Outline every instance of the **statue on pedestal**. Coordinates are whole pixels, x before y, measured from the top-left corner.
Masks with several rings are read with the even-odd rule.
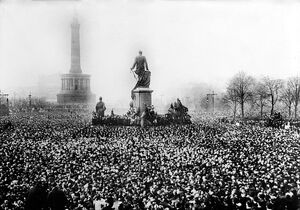
[[[132,71],[138,76],[136,85],[134,86],[131,96],[133,100],[134,98],[133,90],[134,90],[139,87],[142,87],[149,88],[150,84],[150,80],[151,72],[149,71],[147,62],[146,57],[142,55],[142,51],[139,51],[139,55],[136,57],[133,65],[131,68]],[[134,72],[133,69],[136,68],[136,69]],[[135,74],[134,76],[136,77]]]
[[[99,101],[96,106],[96,112],[97,116],[101,118],[104,117],[104,113],[106,109],[105,104],[102,100],[102,96],[101,98],[100,96]]]

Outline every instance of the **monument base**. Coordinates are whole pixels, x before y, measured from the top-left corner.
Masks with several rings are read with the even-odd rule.
[[[145,110],[146,106],[151,106],[152,104],[152,99],[151,95],[153,91],[149,88],[148,88],[138,87],[140,88],[136,88],[133,92],[135,97],[134,96],[133,104],[136,110],[140,110],[140,116]]]
[[[58,104],[93,104],[96,102],[96,98],[95,94],[89,93],[83,93],[71,92],[69,93],[61,93],[57,94],[57,100]]]

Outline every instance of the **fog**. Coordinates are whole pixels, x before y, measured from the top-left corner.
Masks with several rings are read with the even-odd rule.
[[[0,90],[21,95],[25,95],[43,85],[39,78],[51,78],[55,75],[68,73],[70,66],[70,25],[73,16],[77,15],[80,23],[81,61],[81,67],[84,73],[91,74],[91,90],[98,96],[102,96],[109,103],[129,102],[131,88],[135,85],[135,80],[130,70],[138,50],[142,50],[147,59],[152,76],[150,86],[154,91],[154,97],[167,99],[186,94],[185,88],[195,84],[206,84],[218,90],[224,89],[229,79],[236,73],[242,70],[254,76],[268,75],[277,78],[285,78],[298,75],[300,68],[300,4],[296,1],[274,1],[208,1],[85,1],[8,1],[0,1]],[[60,90],[59,76],[56,84]]]

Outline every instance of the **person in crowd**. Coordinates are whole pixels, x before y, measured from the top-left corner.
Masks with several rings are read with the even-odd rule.
[[[114,201],[112,197],[109,197],[107,200],[107,206],[104,207],[103,210],[113,210]]]
[[[50,210],[65,210],[67,206],[68,203],[67,198],[64,192],[55,184],[51,192],[49,193],[48,198],[48,204],[50,208]]]
[[[39,181],[34,187],[30,189],[27,195],[25,203],[25,210],[46,210],[47,208],[47,187],[46,183]]]

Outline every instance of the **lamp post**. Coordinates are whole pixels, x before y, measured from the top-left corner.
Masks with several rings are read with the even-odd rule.
[[[3,93],[2,94],[0,89],[0,116],[4,115],[2,114],[7,115],[9,115],[9,104],[8,95],[10,94]],[[4,104],[4,106],[3,108],[1,104],[2,102],[2,98],[5,97],[6,99],[6,108]],[[5,102],[3,103],[5,104]]]
[[[31,112],[31,96],[32,96],[30,92],[29,97],[29,108]]]

